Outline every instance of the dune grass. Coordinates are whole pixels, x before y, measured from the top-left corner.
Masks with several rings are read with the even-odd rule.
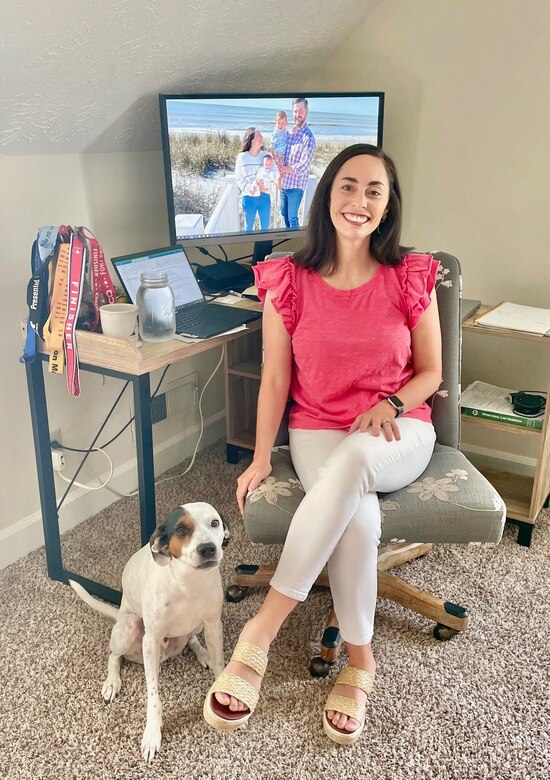
[[[239,152],[241,141],[240,137],[221,131],[208,133],[170,133],[170,146],[173,169],[182,174],[193,174],[206,177],[225,172],[234,171],[236,158]],[[333,158],[350,143],[345,141],[318,140],[316,146],[312,164],[312,171],[319,175]]]

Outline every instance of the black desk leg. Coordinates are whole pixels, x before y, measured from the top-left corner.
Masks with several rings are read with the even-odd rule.
[[[35,452],[45,544],[48,576],[54,580],[65,581],[63,568],[55,485],[51,454],[50,436],[46,400],[42,360],[38,359],[26,364],[26,373],[34,441]]]
[[[136,435],[136,447],[140,504],[141,544],[147,544],[156,526],[156,518],[152,422],[150,398],[150,378],[148,373],[132,379],[133,385]]]

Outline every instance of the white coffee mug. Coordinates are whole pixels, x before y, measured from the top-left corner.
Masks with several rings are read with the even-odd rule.
[[[137,324],[138,308],[137,304],[117,303],[107,304],[100,307],[100,319],[103,334],[110,337],[131,341],[138,341],[138,329]]]

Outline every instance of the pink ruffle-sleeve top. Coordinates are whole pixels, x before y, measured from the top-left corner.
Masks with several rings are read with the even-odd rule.
[[[268,290],[274,294],[272,302],[292,340],[293,359],[290,394],[294,402],[290,414],[289,427],[302,429],[349,428],[358,415],[366,411],[382,399],[398,392],[413,376],[411,333],[429,303],[436,281],[439,264],[431,255],[411,253],[396,267],[379,265],[375,274],[367,283],[350,290],[339,290],[332,287],[317,273],[295,265],[289,257],[262,262],[253,267],[259,298],[263,304]],[[403,415],[429,422],[432,418],[430,408],[426,402]]]

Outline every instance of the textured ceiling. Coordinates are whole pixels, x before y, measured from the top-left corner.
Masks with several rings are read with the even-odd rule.
[[[158,92],[180,93],[292,91],[309,79],[317,66],[326,59],[381,0],[199,0],[57,0],[51,3],[40,0],[2,0],[2,42],[0,50],[0,154],[13,155],[159,150]]]

